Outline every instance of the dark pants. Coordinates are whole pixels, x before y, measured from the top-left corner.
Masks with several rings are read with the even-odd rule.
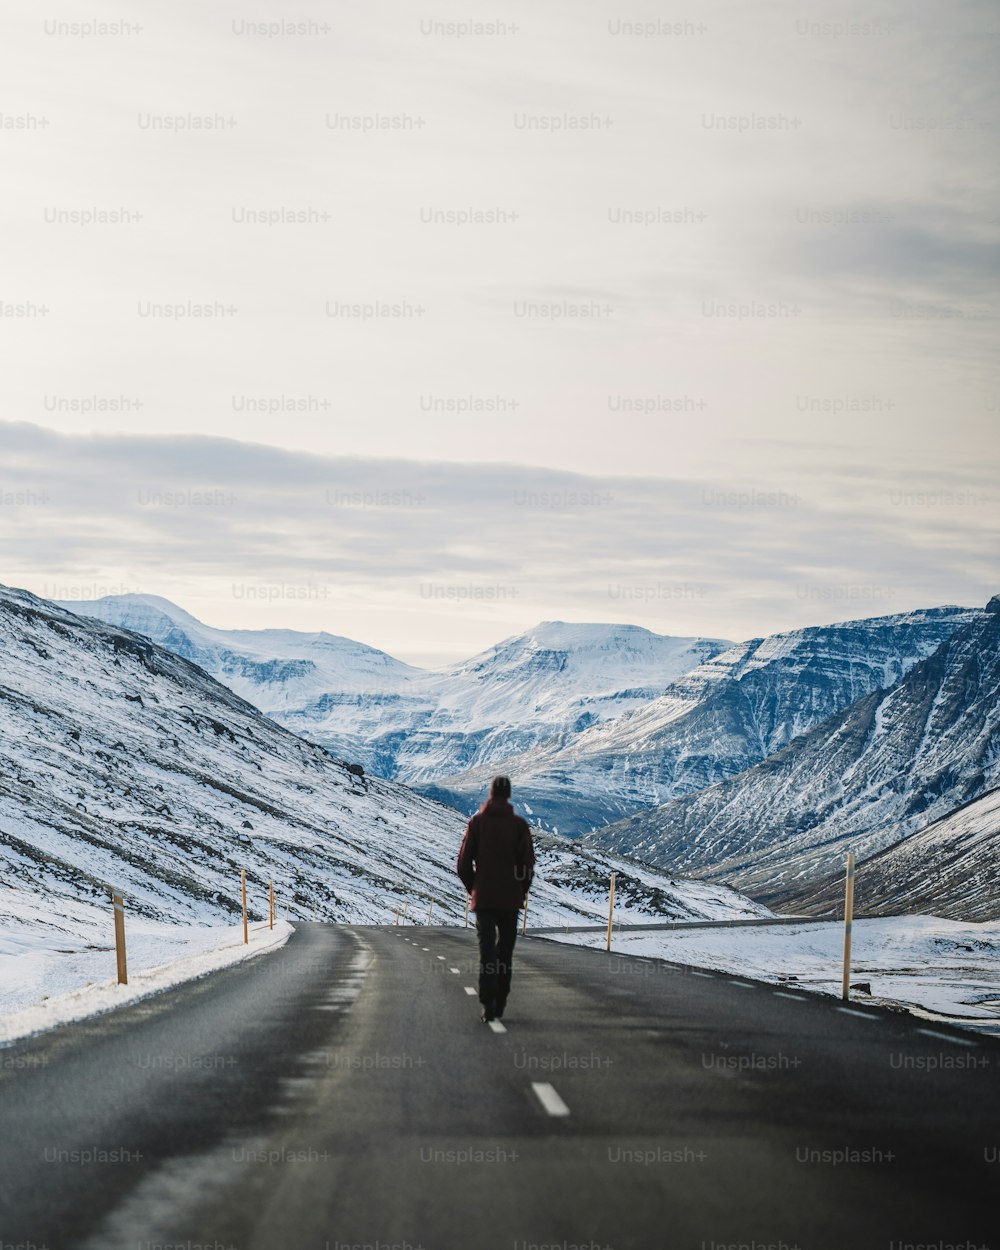
[[[479,1000],[485,1006],[494,1005],[496,1009],[502,1010],[507,1000],[511,984],[513,951],[517,934],[518,910],[479,909],[476,914],[476,924],[480,958],[479,989]]]

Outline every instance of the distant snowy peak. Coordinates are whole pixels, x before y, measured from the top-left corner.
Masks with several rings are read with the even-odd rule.
[[[620,657],[631,657],[637,662],[645,662],[648,658],[684,652],[696,645],[708,644],[724,650],[733,646],[731,641],[659,634],[639,625],[618,623],[568,622],[555,620],[541,622],[530,630],[497,643],[496,650],[531,649],[562,651],[580,658],[596,655],[604,655],[611,649]]]
[[[146,634],[152,629],[165,631],[174,625],[197,632],[206,629],[195,617],[175,603],[161,596],[149,594],[126,594],[115,596],[108,596],[90,601],[61,601],[58,605],[70,611],[131,629]]]
[[[206,625],[184,609],[161,596],[131,594],[106,597],[87,602],[63,601],[58,605],[75,613],[135,630],[148,636],[180,629],[192,638],[231,649],[243,649],[250,653],[280,657],[305,657],[319,650],[359,658],[372,659],[409,674],[421,671],[377,649],[355,640],[321,631],[309,632],[286,629],[228,630]]]
[[[503,702],[515,697],[531,703],[533,712],[550,719],[574,720],[587,708],[594,720],[617,715],[656,696],[682,674],[732,646],[727,640],[660,635],[636,625],[547,621],[522,634],[512,636],[447,671],[450,689],[441,692],[444,706],[465,707],[481,722],[484,716],[498,726],[506,717]],[[489,687],[494,696],[483,704],[475,687]]]
[[[322,632],[310,633],[280,629],[252,631],[216,629],[203,623],[171,601],[152,595],[110,596],[87,603],[63,602],[59,607],[137,632],[194,662],[271,715],[316,699],[329,691],[365,693],[375,684],[398,691],[421,671],[377,649],[351,639]]]
[[[633,669],[639,674],[648,676],[652,666],[658,676],[671,680],[689,668],[692,655],[716,655],[733,646],[726,640],[660,635],[637,625],[546,621],[523,633],[506,638],[462,664],[452,666],[453,673],[487,671],[500,667],[531,666],[535,657],[544,657],[554,668],[593,677],[603,684],[607,683],[609,658],[615,675]]]

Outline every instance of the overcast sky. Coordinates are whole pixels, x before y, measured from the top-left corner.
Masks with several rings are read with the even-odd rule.
[[[859,17],[842,5],[700,3],[687,13],[575,0],[497,5],[368,3],[282,11],[278,4],[23,6],[9,17],[1,49],[0,149],[4,179],[0,337],[0,581],[70,598],[126,589],[164,594],[215,625],[317,627],[359,638],[420,664],[456,659],[543,619],[634,621],[661,632],[734,637],[945,602],[982,603],[999,589],[996,532],[1000,371],[997,366],[999,12],[995,3],[869,3]]]

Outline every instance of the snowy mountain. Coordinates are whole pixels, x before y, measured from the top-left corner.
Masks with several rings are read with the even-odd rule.
[[[79,933],[107,925],[109,885],[124,891],[131,914],[184,923],[228,920],[239,910],[240,868],[246,868],[252,917],[266,916],[266,885],[273,878],[281,909],[291,916],[385,922],[401,907],[423,920],[432,902],[437,920],[463,921],[465,895],[453,869],[464,822],[453,812],[393,782],[371,778],[283,729],[190,662],[128,630],[76,615],[22,591],[0,588],[0,879],[7,923]],[[688,917],[760,913],[759,908],[729,891],[707,883],[681,884],[617,856],[583,854],[571,845],[541,837],[538,881],[530,899],[533,922],[555,923],[603,916],[609,872],[619,871],[628,915]]]
[[[751,768],[859,697],[890,687],[959,628],[984,616],[981,611],[947,607],[789,632],[736,645],[687,672],[657,698],[616,719],[587,728],[565,744],[546,745],[503,762],[518,784],[518,792],[540,821],[564,833],[577,834],[707,787]],[[434,793],[460,807],[468,807],[488,781],[487,769],[471,769],[442,783]]]
[[[936,908],[948,901],[963,918],[973,913],[960,902],[963,879],[969,873],[976,910],[1000,906],[1000,880],[988,866],[995,843],[987,829],[995,808],[985,801],[962,814],[954,810],[985,795],[1000,782],[1000,597],[996,597],[892,688],[867,694],[746,773],[612,826],[586,839],[587,846],[627,850],[653,863],[731,883],[768,903],[793,903],[806,899],[832,899],[848,847],[864,861],[885,851],[879,871],[888,893],[903,902],[911,890]],[[966,862],[945,872],[951,852]],[[917,868],[918,850],[932,857]],[[935,880],[932,863],[936,861],[942,874]]]
[[[611,720],[659,695],[674,679],[731,645],[723,640],[661,636],[633,625],[576,624],[546,621],[524,634],[504,640],[487,651],[430,679],[436,702],[435,711],[425,725],[415,727],[397,749],[397,775],[412,783],[438,781],[472,766],[484,767],[491,777],[499,762],[543,746],[555,750],[590,726]]]
[[[646,704],[682,675],[732,645],[724,640],[662,636],[637,626],[543,622],[530,631],[505,640],[465,662],[437,670],[420,670],[355,641],[323,633],[309,634],[283,630],[229,631],[209,628],[167,600],[155,596],[127,595],[60,606],[138,632],[194,662],[287,728],[387,778],[431,785],[473,766],[485,767],[544,744],[557,749],[584,729]]]
[[[997,880],[997,869],[1000,864],[1000,788],[995,788],[865,860],[856,877],[856,911],[865,916],[881,916],[931,912],[936,916],[980,922],[1000,917],[1000,885]],[[789,895],[787,902],[797,910],[835,913],[842,905],[842,881],[836,880]]]
[[[170,601],[157,595],[127,595],[105,597],[89,602],[63,602],[58,605],[78,615],[87,616],[134,631],[193,662],[270,716],[298,709],[331,691],[354,696],[371,692],[396,695],[404,692],[423,672],[363,643],[323,632],[309,633],[280,629],[249,631],[213,629]]]

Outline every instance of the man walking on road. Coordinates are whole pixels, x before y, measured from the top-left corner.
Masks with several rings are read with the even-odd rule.
[[[510,802],[511,782],[507,776],[496,776],[492,782],[490,797],[469,822],[458,857],[457,872],[471,897],[470,906],[475,913],[480,959],[479,996],[482,1007],[481,1019],[486,1022],[502,1017],[511,986],[513,948],[516,942],[518,911],[524,904],[533,879],[535,859],[530,829],[526,821],[515,813]]]

